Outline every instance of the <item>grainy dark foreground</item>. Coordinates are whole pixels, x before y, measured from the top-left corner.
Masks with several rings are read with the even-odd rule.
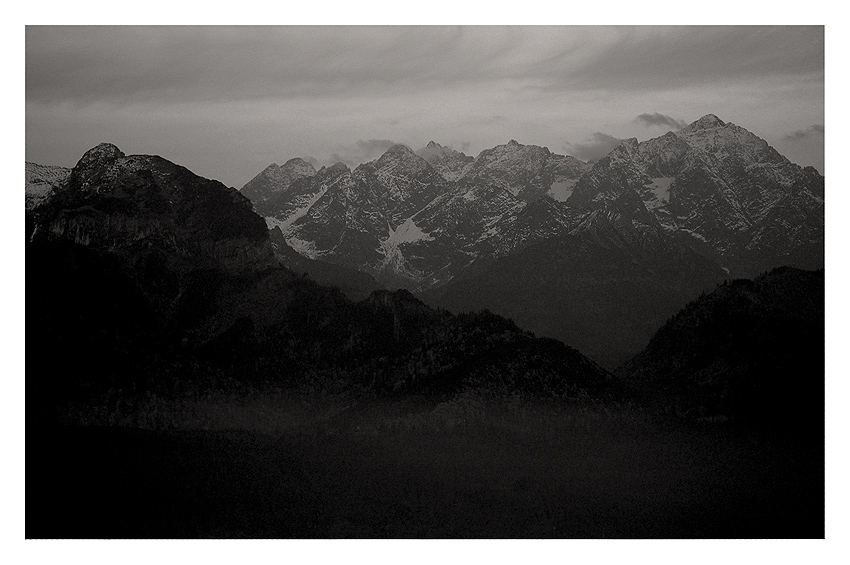
[[[387,401],[315,400],[253,397],[236,402],[156,403],[158,420],[135,413],[137,428],[129,416],[117,426],[74,425],[28,433],[26,533],[28,538],[743,538],[823,538],[823,446],[736,431],[721,424],[694,425],[660,421],[631,406],[575,406],[519,401],[488,401],[471,395],[440,403],[417,399]]]

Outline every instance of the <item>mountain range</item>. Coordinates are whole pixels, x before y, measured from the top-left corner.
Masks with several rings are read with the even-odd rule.
[[[364,272],[386,287],[417,291],[425,302],[459,312],[487,308],[512,318],[534,332],[576,345],[605,367],[614,368],[645,346],[655,329],[696,294],[727,278],[751,277],[781,264],[816,270],[824,265],[824,179],[814,168],[795,165],[751,132],[708,114],[679,131],[642,142],[630,138],[593,164],[513,140],[471,157],[433,142],[416,152],[401,144],[392,147],[378,159],[351,169],[341,163],[316,170],[300,158],[268,167],[242,188],[277,237],[303,257]],[[278,256],[292,255],[279,244]]]
[[[156,155],[126,155],[113,145],[100,144],[86,153],[50,197],[33,210],[35,227],[27,247],[27,351],[28,391],[37,402],[33,414],[43,414],[46,398],[108,388],[198,386],[218,382],[246,382],[330,390],[362,389],[378,393],[417,392],[444,394],[474,388],[507,394],[606,395],[614,384],[613,376],[570,346],[551,339],[536,338],[511,321],[488,312],[455,315],[428,306],[407,291],[376,290],[358,302],[351,301],[337,288],[327,287],[289,269],[276,258],[271,235],[262,218],[253,212],[250,201],[236,190],[197,175]]]
[[[511,141],[473,158],[433,142],[418,152],[397,144],[371,164],[316,168],[299,158],[269,167],[240,192],[155,155],[128,155],[107,142],[88,150],[71,170],[27,163],[25,335],[27,470],[27,537],[311,537],[380,536],[823,537],[824,270],[786,266],[823,266],[823,176],[791,164],[747,131],[709,116],[679,131],[645,142],[627,140],[594,164]],[[738,278],[773,264],[783,264],[755,277]]]

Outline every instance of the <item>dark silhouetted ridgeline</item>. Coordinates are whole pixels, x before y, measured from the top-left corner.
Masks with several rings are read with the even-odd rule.
[[[617,371],[618,376],[641,397],[655,400],[685,418],[729,420],[770,430],[800,431],[822,445],[824,420],[824,306],[824,270],[810,271],[785,267],[775,269],[752,280],[740,279],[729,282],[693,301],[658,330],[646,349]]]

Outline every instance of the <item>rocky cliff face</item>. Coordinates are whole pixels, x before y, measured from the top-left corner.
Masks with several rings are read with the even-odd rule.
[[[513,141],[482,153],[475,159],[432,142],[417,153],[399,144],[375,161],[361,165],[351,172],[342,163],[294,183],[278,196],[257,204],[273,210],[267,217],[268,226],[280,228],[290,246],[308,257],[336,263],[367,272],[389,286],[419,290],[446,283],[475,262],[485,262],[524,247],[574,223],[575,215],[561,205],[587,165],[571,157],[553,154],[547,148],[522,145]],[[242,189],[252,193],[254,181]],[[529,207],[544,199],[547,203]]]
[[[342,164],[293,183],[283,196],[276,216],[266,218],[270,226],[279,226],[288,244],[302,255],[370,273],[385,286],[423,292],[437,304],[455,309],[488,308],[518,318],[527,328],[579,345],[612,368],[644,345],[656,327],[694,295],[712,288],[723,277],[752,275],[783,264],[816,269],[823,265],[824,192],[822,175],[789,162],[763,140],[740,127],[709,114],[684,129],[642,142],[629,138],[592,166],[543,148],[514,141],[481,152],[474,160],[432,142],[417,155],[399,145],[377,160],[350,171]],[[595,308],[553,298],[566,290]],[[605,302],[619,301],[617,313]]]
[[[282,167],[273,163],[250,181],[241,189],[241,193],[251,200],[257,213],[263,216],[272,215],[276,209],[274,202],[297,180],[314,176],[316,172],[315,168],[309,163],[300,158],[289,159]]]
[[[431,140],[427,146],[417,151],[417,154],[422,157],[436,168],[439,173],[448,181],[456,181],[465,174],[474,160],[474,158],[463,153],[441,145]]]
[[[668,233],[729,270],[734,275],[753,275],[781,263],[815,268],[823,264],[823,205],[822,177],[812,169],[806,170],[790,162],[764,141],[745,129],[708,114],[680,131],[639,143],[634,139],[625,141],[582,177],[568,203],[580,209],[613,209],[641,215],[643,223],[661,225]]]
[[[377,160],[350,171],[340,164],[311,177],[308,171],[272,196],[254,194],[258,179],[274,172],[267,170],[242,189],[264,213],[270,227],[279,227],[292,248],[309,257],[336,263],[367,272],[388,285],[423,290],[444,285],[470,268],[511,254],[543,240],[571,232],[585,214],[602,209],[626,215],[645,226],[660,226],[668,235],[722,266],[732,275],[751,275],[781,264],[813,268],[823,264],[823,177],[790,162],[763,140],[744,129],[708,114],[684,129],[642,142],[629,138],[592,166],[571,157],[551,153],[547,148],[511,142],[481,152],[475,159],[433,142],[416,153],[397,145]]]
[[[198,177],[186,169],[157,156],[138,155],[126,156],[112,144],[101,144],[86,153],[71,171],[66,182],[39,210],[33,239],[62,239],[103,251],[132,254],[151,248],[167,252],[172,260],[194,266],[207,265],[235,272],[276,265],[264,223],[251,209],[251,202],[238,192],[219,183]]]
[[[26,162],[25,165],[25,180],[26,210],[29,212],[41,204],[61,185],[66,181],[71,171],[65,167],[53,166],[47,166]]]

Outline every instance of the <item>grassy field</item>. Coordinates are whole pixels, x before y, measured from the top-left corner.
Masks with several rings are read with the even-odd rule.
[[[174,400],[148,396],[130,401],[118,394],[66,410],[64,425],[46,432],[27,432],[27,536],[31,538],[387,538],[810,538],[824,535],[823,447],[744,433],[726,425],[691,426],[659,420],[634,406],[487,399],[469,393],[444,402],[421,398],[390,400],[344,397],[311,397],[269,392]]]

